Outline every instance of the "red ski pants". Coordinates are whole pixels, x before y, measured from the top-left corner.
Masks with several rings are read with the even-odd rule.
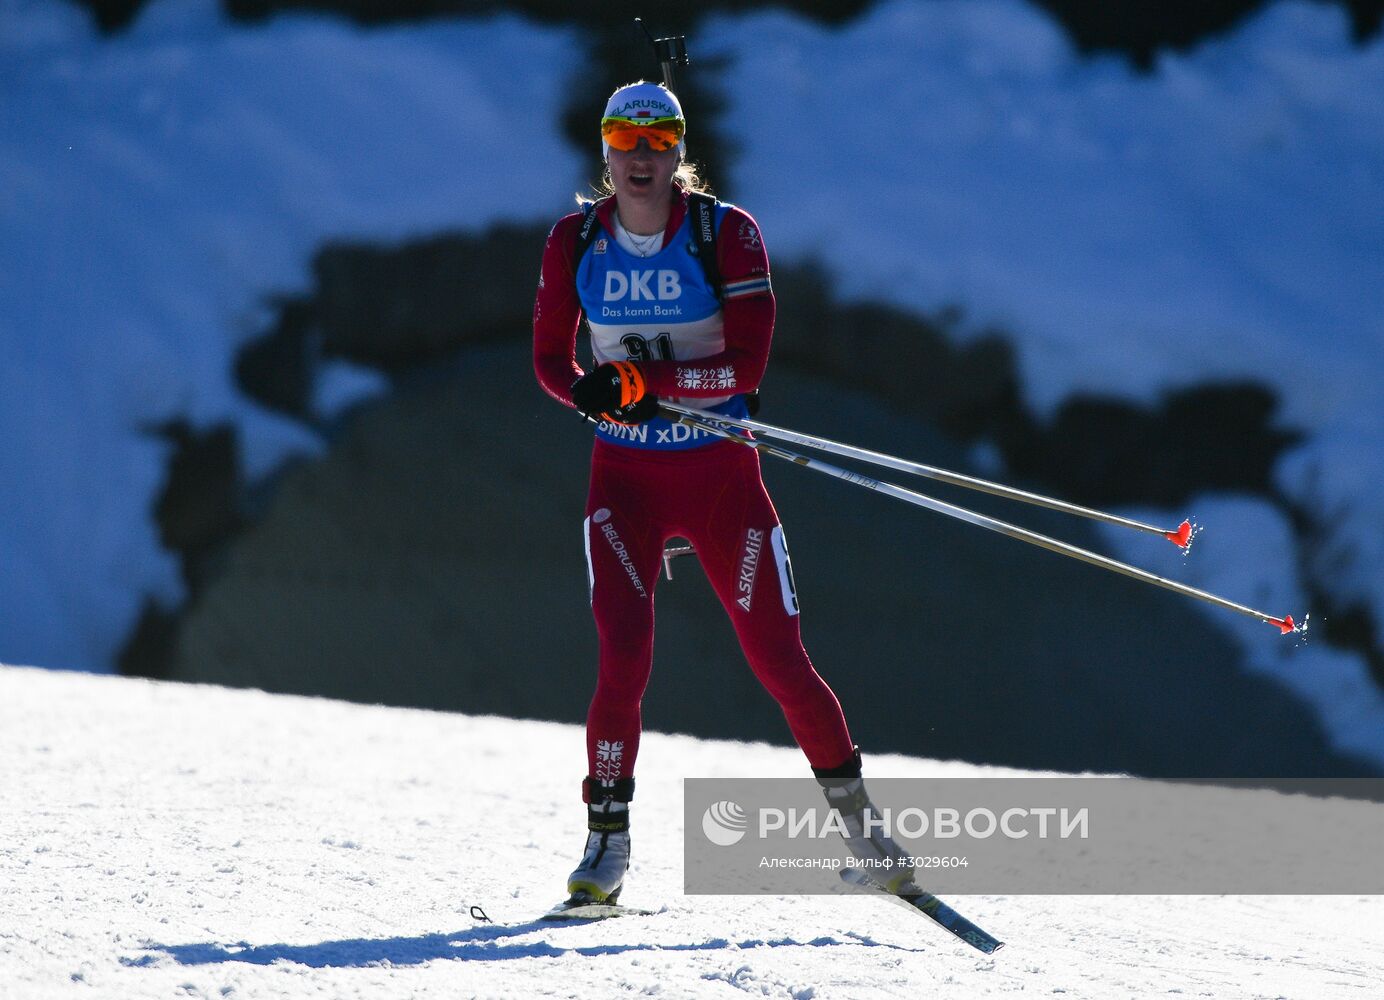
[[[761,480],[758,452],[728,441],[682,452],[654,452],[596,441],[585,524],[585,539],[592,607],[599,635],[598,681],[587,719],[588,775],[605,781],[633,776],[641,729],[641,701],[651,672],[654,628],[654,588],[661,570],[664,542],[677,535],[690,541],[717,596],[728,613],[752,671],[782,709],[791,732],[814,768],[832,768],[850,759],[854,749],[839,703],[827,683],[817,674],[801,643],[796,595],[779,520]]]

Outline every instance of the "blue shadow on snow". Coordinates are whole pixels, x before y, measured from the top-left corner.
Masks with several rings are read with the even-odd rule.
[[[538,958],[555,958],[571,954],[594,957],[637,951],[708,951],[729,948],[859,946],[887,948],[902,951],[922,950],[876,942],[864,936],[852,935],[848,942],[825,936],[802,942],[789,938],[773,940],[750,939],[733,944],[726,937],[695,943],[669,944],[614,944],[567,948],[554,946],[546,940],[503,944],[504,940],[543,931],[560,933],[564,926],[534,920],[525,924],[473,928],[455,933],[374,939],[364,938],[329,941],[313,944],[224,945],[211,943],[172,945],[149,943],[145,950],[167,954],[180,964],[190,966],[235,962],[266,966],[281,961],[312,968],[359,968],[385,965],[394,967],[416,965],[436,960],[497,961]],[[151,954],[135,958],[121,958],[121,963],[132,968],[159,965],[159,956]]]

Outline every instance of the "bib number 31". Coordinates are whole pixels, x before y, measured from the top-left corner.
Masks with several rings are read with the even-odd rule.
[[[634,332],[622,336],[621,341],[627,352],[628,359],[632,361],[674,360],[671,334],[663,331],[650,339]]]

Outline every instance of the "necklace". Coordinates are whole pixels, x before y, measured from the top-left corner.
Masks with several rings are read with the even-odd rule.
[[[661,248],[663,233],[659,232],[647,235],[639,235],[626,230],[626,234],[637,252],[641,257],[646,258]]]

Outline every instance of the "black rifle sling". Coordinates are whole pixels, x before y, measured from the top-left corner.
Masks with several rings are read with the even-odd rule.
[[[693,219],[693,240],[691,248],[700,263],[709,286],[719,300],[722,296],[722,286],[716,250],[715,198],[699,193],[691,193],[688,198],[688,207]]]

